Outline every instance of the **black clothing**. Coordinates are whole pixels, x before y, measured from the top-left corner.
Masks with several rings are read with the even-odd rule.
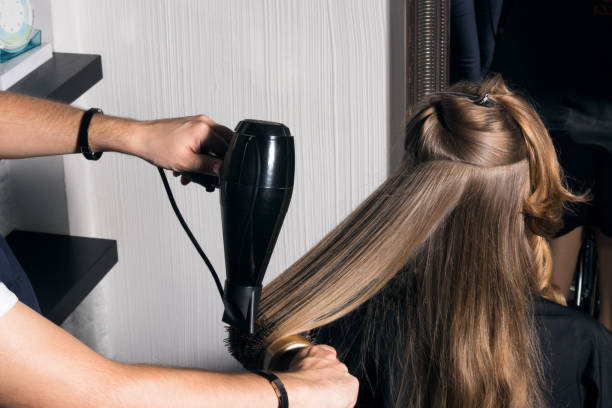
[[[609,2],[605,0],[540,0],[535,2],[528,0],[505,0],[495,47],[495,54],[491,68],[492,72],[500,72],[506,80],[527,90],[530,95],[544,95],[558,100],[568,97],[579,99],[583,97],[601,97],[609,102],[612,89],[612,81],[610,74],[612,67],[612,55],[609,42],[612,34],[612,13],[601,13],[602,9],[609,10]]]
[[[451,83],[461,80],[467,80],[475,82],[482,80],[480,61],[480,49],[478,41],[478,35],[474,0],[451,0],[451,22],[450,27],[451,31],[450,40],[450,77]]]
[[[451,83],[461,80],[480,81],[489,70],[493,58],[495,46],[495,38],[502,9],[503,0],[451,0],[450,10],[451,14],[450,57],[450,77]]]
[[[612,334],[591,317],[575,310],[538,298],[535,305],[536,320],[545,360],[547,381],[550,388],[550,407],[579,408],[597,408],[612,407]],[[380,408],[394,406],[384,380],[390,376],[400,376],[401,372],[393,372],[397,362],[391,361],[383,354],[394,341],[397,334],[392,322],[385,321],[376,333],[364,333],[361,322],[367,309],[366,304],[340,319],[319,329],[315,334],[317,342],[331,345],[337,348],[339,357],[349,368],[352,373],[365,373],[357,378],[361,381],[357,407],[373,407]],[[373,336],[379,344],[376,348],[384,350],[381,356],[371,350],[361,350],[362,336]],[[389,308],[398,306],[390,303]]]
[[[586,314],[540,298],[536,305],[536,316],[540,326],[541,347],[548,365],[546,373],[552,389],[551,400],[551,407],[595,407],[600,408],[612,406],[612,333]]]
[[[577,143],[568,135],[562,132],[553,133],[553,138],[560,162],[566,175],[567,183],[571,191],[583,193],[588,190],[590,194],[590,202],[584,203],[570,204],[569,211],[565,211],[563,217],[563,226],[555,235],[562,236],[581,226],[597,226],[604,235],[612,237],[612,155],[599,145]],[[611,135],[610,142],[612,142],[612,128]]]
[[[16,295],[20,302],[24,303],[32,309],[40,313],[40,308],[37,299],[30,282],[27,276],[21,267],[4,238],[0,235],[0,281],[12,292]]]

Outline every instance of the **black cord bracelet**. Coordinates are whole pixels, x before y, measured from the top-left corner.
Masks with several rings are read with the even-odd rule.
[[[98,160],[102,156],[102,152],[92,152],[90,149],[88,139],[88,131],[91,120],[94,114],[99,113],[103,113],[101,109],[95,108],[91,108],[84,113],[81,120],[78,133],[77,143],[77,147],[78,151],[82,153],[86,159],[91,160]]]
[[[253,371],[253,373],[261,376],[267,379],[270,383],[272,387],[277,395],[279,403],[278,408],[288,408],[289,406],[288,394],[283,384],[279,378],[272,372],[263,370]]]

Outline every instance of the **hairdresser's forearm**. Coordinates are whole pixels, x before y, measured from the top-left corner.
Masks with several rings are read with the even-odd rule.
[[[275,408],[278,403],[274,391],[265,379],[249,374],[221,374],[196,370],[120,364],[112,361],[94,352],[69,334],[19,302],[12,309],[0,318],[0,407],[38,408],[107,407],[119,408],[144,407],[219,407],[223,406]],[[300,395],[302,389],[287,381],[289,393]]]
[[[152,408],[174,406],[187,407],[220,407],[225,406],[235,408],[274,408],[278,406],[278,400],[273,389],[266,380],[253,374],[226,374],[184,369],[176,369],[147,366],[123,366],[118,397],[122,407],[128,408],[135,407],[148,407]]]
[[[73,153],[77,151],[77,140],[78,130],[83,111],[71,106],[42,99],[6,92],[0,92],[0,158],[20,158],[38,156]],[[90,148],[94,151],[117,151],[129,153],[136,148],[131,145],[130,136],[135,134],[139,122],[131,120],[101,115],[94,115],[90,126],[89,135]]]
[[[137,156],[157,166],[176,171],[193,171],[218,176],[224,154],[233,134],[231,130],[221,125],[204,115],[149,121],[139,121],[96,114],[92,118],[88,131],[89,148],[94,152],[114,151]],[[18,158],[73,153],[77,151],[78,132],[83,111],[70,106],[41,99],[0,91],[0,158]],[[214,153],[216,158],[202,152]]]

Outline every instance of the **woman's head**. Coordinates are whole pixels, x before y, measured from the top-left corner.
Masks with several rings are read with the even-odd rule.
[[[562,213],[566,203],[584,199],[569,192],[565,187],[554,147],[544,124],[527,99],[518,93],[509,89],[498,74],[489,78],[478,84],[466,82],[457,83],[446,92],[435,94],[426,99],[413,112],[406,127],[406,158],[415,162],[436,161],[440,160],[470,164],[478,168],[491,169],[525,161],[527,166],[518,171],[527,174],[519,205],[525,220],[525,233],[531,245],[537,272],[539,294],[561,303],[564,299],[550,286],[551,260],[546,238],[550,238],[560,227]],[[516,192],[510,185],[504,186],[503,180],[498,180],[496,198],[501,199],[507,194],[516,196]]]
[[[524,205],[530,228],[538,235],[551,236],[558,228],[564,203],[578,198],[565,190],[554,147],[547,131],[540,118],[526,98],[506,86],[498,74],[478,84],[466,82],[455,84],[448,92],[435,94],[426,99],[414,112],[406,127],[406,153],[417,161],[446,160],[468,163],[480,167],[493,167],[516,163],[525,159],[529,166],[529,178],[530,190]],[[487,103],[477,103],[486,95]]]
[[[385,309],[385,302],[368,302],[367,307],[381,309],[362,322],[366,332],[374,332],[379,323],[388,319],[397,328],[383,364],[397,368],[387,381],[397,406],[539,406],[541,401],[537,352],[530,314],[531,295],[555,296],[549,284],[550,262],[546,238],[557,228],[565,201],[579,200],[564,188],[553,145],[541,120],[526,100],[508,89],[498,76],[476,84],[463,83],[453,86],[449,92],[431,95],[415,108],[406,126],[406,154],[398,170],[326,237],[263,290],[259,316],[265,345],[278,338],[319,327],[342,317],[372,298],[382,299],[390,293],[401,300],[393,309]],[[377,342],[371,338],[363,338],[365,351]]]

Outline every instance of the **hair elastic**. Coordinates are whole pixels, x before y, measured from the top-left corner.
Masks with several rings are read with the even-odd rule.
[[[434,92],[429,94],[428,96],[435,95],[445,96],[443,95],[463,97],[470,99],[474,103],[480,106],[489,107],[494,106],[496,103],[489,98],[489,91],[482,96],[479,95],[460,92],[455,92],[448,91],[444,92]]]
[[[494,105],[494,103],[493,101],[489,99],[489,92],[487,92],[487,93],[474,102],[475,103],[482,106],[489,107]]]

